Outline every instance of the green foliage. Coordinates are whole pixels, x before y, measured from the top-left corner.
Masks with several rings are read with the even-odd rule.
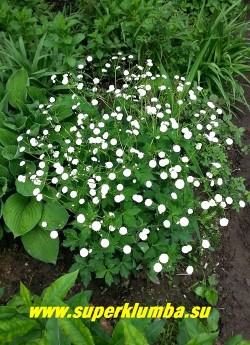
[[[215,287],[216,287],[217,283],[217,279],[215,275],[211,275],[210,278],[209,276],[206,283],[206,280],[204,280],[199,284],[195,287],[194,291],[196,294],[198,296],[202,298],[206,299],[207,302],[213,306],[214,306],[217,304],[218,300],[218,292]]]
[[[65,313],[73,315],[74,311],[77,306],[88,306],[91,293],[90,291],[80,292],[64,302],[65,298],[75,282],[78,273],[77,271],[65,275],[56,280],[52,285],[45,289],[40,297],[32,294],[25,286],[24,284],[20,283],[20,292],[11,299],[6,306],[0,307],[0,340],[2,345],[19,345],[23,344],[28,345],[41,344],[46,345],[59,343],[67,345],[121,345],[125,344],[152,345],[159,336],[166,321],[158,320],[151,323],[151,319],[123,319],[117,323],[111,336],[104,331],[100,325],[99,320],[94,323],[88,319],[75,317],[47,318],[40,317],[36,318],[30,317],[30,308],[48,306],[64,307]]]

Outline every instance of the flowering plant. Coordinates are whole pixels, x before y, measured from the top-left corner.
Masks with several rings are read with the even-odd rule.
[[[175,271],[177,261],[182,260],[187,274],[193,274],[192,250],[200,246],[202,251],[210,247],[210,232],[211,222],[225,226],[229,224],[224,212],[232,205],[237,210],[245,205],[244,199],[250,195],[245,189],[243,179],[233,177],[225,151],[233,144],[227,124],[223,119],[223,113],[208,97],[206,92],[199,86],[192,86],[184,77],[174,76],[173,81],[165,74],[162,65],[158,72],[150,59],[144,67],[133,63],[133,56],[126,57],[119,53],[94,76],[95,71],[91,70],[92,57],[88,56],[86,62],[79,64],[77,73],[64,74],[62,79],[55,74],[51,79],[54,84],[61,83],[65,89],[57,98],[51,97],[47,105],[41,103],[30,120],[30,128],[17,138],[18,144],[19,165],[24,171],[16,177],[16,193],[6,200],[3,212],[5,223],[16,236],[21,236],[25,247],[32,255],[45,261],[51,250],[54,263],[58,252],[58,234],[62,233],[65,237],[63,245],[73,250],[78,249],[79,253],[76,257],[76,266],[81,269],[81,276],[86,284],[91,280],[91,273],[95,273],[97,278],[104,278],[107,284],[117,281],[119,276],[127,278],[132,271],[135,275],[143,268],[152,280],[156,280],[157,272]],[[45,252],[41,250],[41,242],[46,248]]]

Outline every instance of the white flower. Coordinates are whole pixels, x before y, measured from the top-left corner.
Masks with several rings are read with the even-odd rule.
[[[212,108],[213,110],[215,108],[215,104],[214,106],[213,102],[207,102],[208,107]]]
[[[55,98],[54,97],[50,97],[49,101],[51,102],[49,103],[54,103],[55,102]]]
[[[143,197],[141,195],[135,194],[132,196],[132,198],[135,202],[140,203],[143,201]]]
[[[145,201],[145,205],[149,207],[153,204],[153,201],[150,199],[146,199]]]
[[[151,168],[155,168],[157,164],[155,160],[151,160],[149,161],[149,165]]]
[[[148,237],[146,233],[142,231],[143,232],[140,232],[139,236],[141,240],[145,241],[145,239],[146,241]]]
[[[182,217],[179,222],[180,222],[180,225],[184,227],[188,226],[189,222],[188,218],[184,217]]]
[[[101,241],[101,245],[103,248],[107,248],[109,245],[109,240],[107,239],[102,239]]]
[[[171,198],[175,200],[177,199],[177,194],[174,192],[171,193]]]
[[[150,181],[146,181],[146,186],[147,188],[151,188],[152,186],[152,182]]]
[[[208,240],[204,239],[203,241],[202,239],[202,247],[206,249],[210,247],[210,242]]]
[[[94,84],[98,84],[100,81],[100,79],[98,78],[94,78],[93,81]]]
[[[181,147],[178,145],[174,145],[173,147],[173,151],[177,153],[181,151]]]
[[[229,205],[233,203],[233,199],[230,197],[226,197],[226,199],[225,199],[227,204],[229,204]]]
[[[94,99],[91,101],[92,106],[93,105],[94,106],[98,105],[98,100]]]
[[[43,221],[41,225],[42,227],[46,228],[48,224],[47,223],[46,221]]]
[[[201,208],[205,210],[208,210],[210,207],[210,203],[208,201],[205,201],[201,202]]]
[[[186,273],[189,275],[191,275],[192,274],[194,270],[193,266],[188,266],[186,269]]]
[[[244,208],[246,204],[244,204],[246,203],[242,200],[239,201],[239,206],[243,208]]]
[[[230,221],[226,218],[222,218],[221,220],[220,218],[220,225],[223,226],[227,226],[229,222]]]
[[[42,194],[38,194],[36,197],[37,202],[38,201],[41,201],[43,199],[43,195]]]
[[[214,200],[218,203],[220,203],[223,199],[221,195],[220,194],[216,194],[214,198]]]
[[[36,196],[40,193],[40,189],[39,188],[35,188],[33,191],[33,195]]]
[[[182,189],[184,188],[185,184],[183,180],[181,179],[177,179],[175,182],[175,184],[176,188],[181,190]]]
[[[116,156],[118,157],[122,157],[124,153],[125,152],[121,149],[117,149],[116,152]]]
[[[87,257],[89,253],[88,249],[86,248],[81,248],[80,252],[80,256],[83,257]]]
[[[159,165],[162,167],[164,167],[169,164],[169,159],[165,158],[164,159],[160,159],[159,161]]]
[[[233,144],[233,140],[231,138],[227,138],[226,141],[226,142],[228,145],[232,145]]]
[[[165,220],[163,223],[163,226],[166,228],[170,228],[171,224],[169,220]]]
[[[169,257],[168,254],[163,253],[163,254],[160,255],[159,260],[161,263],[165,264],[169,261]]]
[[[87,56],[86,60],[89,62],[93,61],[93,57],[91,56]]]
[[[125,201],[125,196],[122,194],[118,194],[120,195],[116,195],[114,198],[114,201],[117,203],[119,203],[123,201],[124,199]]]
[[[58,232],[54,230],[50,232],[50,236],[52,239],[56,239],[58,236]]]
[[[125,254],[130,254],[131,252],[131,247],[129,245],[125,245],[123,248],[124,255]]]
[[[23,184],[26,180],[26,176],[24,175],[20,175],[19,174],[18,179],[19,182],[23,182]]]
[[[162,270],[162,265],[160,263],[156,263],[153,267],[154,271],[157,273],[161,272]]]
[[[122,227],[119,229],[119,233],[122,235],[126,235],[127,233],[127,228],[126,227]]]
[[[114,173],[110,173],[108,176],[109,179],[111,180],[115,180],[116,178],[116,174]]]
[[[80,223],[84,223],[85,221],[85,216],[83,214],[79,214],[77,217],[77,222]]]
[[[70,194],[71,199],[72,198],[76,198],[77,196],[77,192],[76,191],[72,191]]]
[[[106,168],[109,169],[113,167],[113,163],[111,162],[106,162],[105,165]]]
[[[161,172],[160,177],[160,178],[164,180],[167,179],[168,175],[166,172]]]
[[[182,253],[184,253],[185,254],[190,252],[191,250],[192,252],[192,246],[190,245],[185,245],[187,246],[183,246],[182,249]]]
[[[161,204],[158,206],[158,210],[159,214],[161,214],[165,212],[166,210],[166,209],[165,205]]]
[[[101,222],[99,221],[94,221],[91,226],[91,228],[95,231],[99,231],[101,228]]]
[[[142,97],[146,95],[146,90],[140,88],[136,91],[138,91],[140,97]]]

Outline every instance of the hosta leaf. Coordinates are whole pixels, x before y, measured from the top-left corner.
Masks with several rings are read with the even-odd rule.
[[[4,220],[7,226],[13,233],[15,237],[20,236],[28,232],[36,226],[40,219],[42,214],[42,204],[34,198],[27,198],[17,193],[10,196],[4,204],[3,213]]]
[[[25,249],[31,256],[37,259],[47,263],[51,263],[55,264],[56,262],[59,250],[59,238],[53,239],[51,238],[49,233],[42,229],[37,227],[32,230],[27,233],[28,234],[23,235],[21,239]]]
[[[27,72],[23,69],[20,69],[12,74],[8,81],[6,85],[6,88],[8,92],[8,100],[11,105],[15,108],[18,108],[19,104],[21,104],[25,102],[27,95],[28,76]]]
[[[8,129],[2,128],[0,128],[0,144],[4,146],[16,144],[17,140],[18,135],[14,132]]]
[[[18,151],[18,147],[15,145],[7,145],[9,146],[5,146],[2,151],[2,155],[5,159],[10,160],[12,160],[19,157],[20,155],[20,153]]]
[[[58,279],[49,287],[44,291],[43,300],[43,305],[48,305],[52,304],[55,298],[64,299],[69,291],[71,289],[75,282],[78,274],[78,271],[74,271],[74,272],[66,274]]]
[[[45,203],[44,206],[42,216],[40,222],[40,223],[45,222],[47,223],[46,230],[53,230],[63,228],[67,223],[69,215],[65,208],[58,203],[53,204],[49,203]]]

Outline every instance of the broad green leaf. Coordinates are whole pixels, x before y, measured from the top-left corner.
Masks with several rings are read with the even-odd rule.
[[[8,319],[1,319],[0,326],[0,343],[1,341],[3,345],[4,344],[8,341],[10,341],[14,338],[25,334],[30,330],[35,327],[36,327],[37,323],[35,320],[32,320],[28,318],[23,317],[20,315],[16,316],[15,316]]]
[[[48,305],[52,304],[55,298],[56,297],[60,299],[64,299],[69,291],[71,289],[75,282],[78,274],[78,271],[74,271],[74,272],[66,274],[58,279],[49,287],[44,291],[43,299],[42,301],[43,305]]]
[[[27,72],[23,69],[20,69],[12,74],[9,79],[6,85],[6,88],[8,92],[8,100],[11,105],[15,108],[18,108],[19,105],[25,102],[27,95],[28,76]]]
[[[145,335],[149,343],[150,344],[154,344],[156,340],[160,334],[164,329],[164,325],[166,324],[166,320],[156,320],[150,324],[147,329]]]
[[[201,286],[197,286],[199,287],[196,287],[194,291],[196,295],[197,295],[203,298],[205,297],[205,288]]]
[[[210,305],[215,306],[217,304],[218,300],[218,293],[214,288],[210,288],[206,290],[205,295],[206,299]]]
[[[219,332],[214,332],[216,333],[201,333],[194,338],[189,341],[188,342],[186,345],[213,345],[215,340],[217,339]]]
[[[47,100],[43,91],[39,88],[32,86],[28,86],[27,89],[28,90],[28,94],[32,99],[34,101],[39,101],[39,103],[45,103],[46,105],[47,101]]]
[[[21,239],[25,249],[31,256],[37,259],[47,263],[51,263],[56,264],[58,254],[59,250],[59,238],[53,239],[50,237],[50,233],[38,227],[37,227],[23,235]]]
[[[8,228],[11,230],[15,237],[23,235],[33,229],[39,221],[41,217],[42,213],[42,209],[43,207],[41,203],[37,201],[34,197],[30,198],[27,198],[17,193],[10,196],[4,204],[3,213],[4,220]]]
[[[148,345],[148,342],[145,337],[143,333],[138,330],[132,325],[124,320],[120,320],[116,326],[112,336],[112,339],[111,344],[114,345],[120,343],[118,344],[127,345]]]
[[[5,177],[7,180],[10,179],[10,174],[8,169],[2,165],[0,165],[0,175],[1,177]]]
[[[207,319],[207,328],[210,332],[214,332],[218,330],[218,325],[220,317],[218,310],[216,308],[212,308],[212,310],[208,318]]]
[[[16,158],[20,157],[20,152],[19,154],[18,147],[15,145],[7,145],[9,146],[5,146],[2,151],[2,155],[5,159],[10,160],[12,160]]]
[[[65,208],[58,203],[53,204],[51,203],[45,203],[44,206],[42,216],[40,222],[41,225],[43,221],[47,223],[45,230],[51,230],[60,229],[64,227],[67,223],[69,215]]]
[[[94,345],[94,341],[91,334],[89,330],[80,320],[76,319],[64,318],[60,318],[62,319],[58,319],[58,323],[63,332],[70,340],[72,344],[77,345]]]
[[[17,133],[14,132],[8,129],[2,128],[0,128],[0,144],[3,146],[13,145],[13,144],[17,143],[17,137],[18,137]]]

